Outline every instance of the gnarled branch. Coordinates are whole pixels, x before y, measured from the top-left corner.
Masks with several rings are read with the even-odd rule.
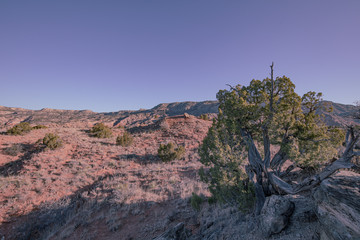
[[[311,177],[307,178],[303,181],[298,184],[294,185],[289,184],[284,181],[278,176],[273,173],[269,173],[269,179],[274,188],[280,193],[284,192],[288,194],[295,194],[303,191],[312,189],[314,187],[319,184],[325,179],[331,175],[336,171],[340,169],[346,168],[350,168],[354,166],[351,162],[352,157],[356,155],[357,156],[359,152],[354,152],[353,149],[360,136],[354,134],[354,128],[349,128],[347,135],[350,136],[347,142],[346,150],[344,152],[342,157],[323,169],[320,173]]]

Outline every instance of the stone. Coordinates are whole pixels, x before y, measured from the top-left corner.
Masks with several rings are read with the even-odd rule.
[[[314,198],[317,206],[316,212],[321,228],[320,235],[320,239],[341,240],[360,239],[360,174],[355,173],[348,171],[342,171],[323,181],[320,185],[313,193]]]
[[[260,218],[260,223],[263,234],[265,237],[269,237],[274,234],[280,233],[289,224],[289,220],[294,210],[294,203],[288,199],[282,196],[277,195],[273,195],[266,198],[264,205],[261,211]]]

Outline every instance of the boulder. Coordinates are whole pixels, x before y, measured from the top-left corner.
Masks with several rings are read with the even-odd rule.
[[[265,237],[269,237],[274,234],[279,233],[288,225],[290,217],[294,210],[294,203],[288,199],[282,196],[277,195],[273,195],[266,198],[264,205],[261,211],[260,218],[260,223],[263,234]]]
[[[321,228],[320,239],[341,240],[360,239],[360,174],[348,171],[342,171],[323,181],[318,188],[314,191],[313,196],[317,205],[316,213],[318,217]]]

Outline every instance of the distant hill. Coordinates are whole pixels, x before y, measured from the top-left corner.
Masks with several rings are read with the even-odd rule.
[[[219,103],[216,101],[210,101],[194,102],[186,101],[188,102],[184,102],[164,103],[160,104],[151,109],[150,111],[158,113],[163,113],[170,116],[176,115],[180,115],[186,113],[191,114],[189,115],[199,116],[202,114],[216,114],[218,113],[218,109]]]
[[[132,111],[123,111],[103,113],[98,113],[87,110],[59,110],[53,109],[31,110],[20,108],[16,108],[0,106],[0,127],[7,127],[23,121],[29,122],[35,124],[65,124],[71,122],[86,122],[91,123],[101,121],[111,123],[114,125],[121,124],[126,124],[133,125],[147,123],[158,117],[181,115],[185,113],[196,116],[200,116],[202,114],[208,114],[215,117],[218,112],[219,103],[216,101],[210,101],[194,102],[188,101],[186,102],[162,103],[151,109]],[[328,101],[323,101],[322,104],[328,106],[332,106],[333,110],[332,112],[328,112],[323,109],[319,110],[318,113],[323,115],[326,123],[332,126],[344,126],[355,123],[360,123],[360,121],[356,121],[350,117],[356,110],[356,106],[336,103]]]

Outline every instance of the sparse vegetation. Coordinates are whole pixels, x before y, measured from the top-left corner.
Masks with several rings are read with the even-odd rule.
[[[45,148],[53,150],[58,148],[62,146],[63,145],[62,141],[58,135],[52,133],[47,133],[43,139],[43,144],[47,147]]]
[[[8,130],[7,133],[7,134],[12,135],[22,135],[27,133],[31,131],[32,129],[32,128],[28,122],[22,122],[18,124],[17,124],[13,127]]]
[[[33,127],[31,128],[33,129],[47,129],[48,127],[44,125],[37,125]]]
[[[116,139],[116,144],[124,147],[129,147],[133,142],[133,138],[131,134],[126,131],[125,131],[123,135],[122,136],[118,136]]]
[[[209,120],[209,116],[206,114],[202,114],[200,117],[200,119],[205,120]]]
[[[10,222],[5,227],[0,229],[6,239],[21,239],[32,235],[37,239],[64,238],[80,238],[90,236],[97,238],[98,226],[102,224],[102,234],[109,239],[119,236],[128,236],[134,239],[143,239],[154,238],[167,228],[187,219],[185,228],[195,228],[193,232],[198,232],[194,238],[203,238],[223,226],[229,226],[221,231],[233,234],[228,229],[235,225],[239,235],[245,239],[251,239],[249,232],[244,238],[242,234],[250,228],[245,224],[253,220],[253,215],[246,216],[247,222],[243,221],[244,215],[238,213],[238,209],[250,211],[253,209],[255,187],[245,172],[246,162],[238,168],[243,170],[242,180],[237,180],[236,176],[225,171],[220,177],[230,177],[224,180],[221,188],[209,193],[208,184],[199,181],[197,173],[202,164],[198,161],[199,157],[195,151],[207,133],[212,121],[204,121],[193,117],[189,119],[168,117],[164,120],[162,115],[158,120],[168,125],[168,131],[160,131],[158,125],[144,114],[137,114],[125,121],[134,140],[130,148],[115,145],[118,135],[123,136],[126,129],[118,129],[119,124],[112,127],[111,122],[115,123],[120,119],[120,115],[97,115],[93,118],[79,117],[77,113],[69,113],[70,120],[58,118],[59,114],[47,116],[42,112],[44,118],[37,122],[38,116],[32,119],[36,124],[45,123],[49,129],[32,130],[29,134],[20,137],[0,134],[0,151],[8,150],[17,157],[1,155],[2,165],[0,171],[0,191],[4,200],[1,207],[0,218]],[[174,161],[164,164],[157,155],[159,145],[170,142],[186,147],[186,161]],[[98,139],[87,137],[84,128],[90,130],[92,126],[87,123],[95,121],[106,123],[113,131],[113,137],[109,139]],[[60,150],[45,150],[44,135],[49,132],[56,133],[67,147]],[[18,116],[2,115],[0,110],[0,118],[16,121],[27,119],[27,115]],[[230,195],[236,193],[236,207],[230,205]],[[218,138],[214,140],[231,143],[232,138],[227,137],[224,139]],[[210,171],[210,166],[204,166],[203,170],[205,175]],[[327,129],[337,136],[341,136],[334,129]],[[252,224],[251,231],[255,232],[258,226]],[[220,156],[229,156],[227,152],[219,152]],[[228,157],[229,161],[238,161],[233,157]],[[152,222],[152,226],[148,229],[148,222]],[[231,166],[227,166],[230,171],[236,162]],[[134,130],[138,125],[141,131]],[[262,142],[256,142],[260,147]],[[221,232],[216,237],[223,236]],[[229,234],[222,238],[227,239]],[[153,128],[157,130],[146,131]]]
[[[201,197],[195,193],[193,191],[192,196],[190,201],[191,205],[195,210],[200,211],[200,208],[203,201],[202,197]]]
[[[177,147],[176,145],[170,142],[171,143],[165,144],[160,144],[160,146],[158,150],[158,155],[160,159],[164,162],[168,162],[172,161],[176,159],[180,159],[184,156],[185,152],[185,148],[182,146]]]
[[[110,128],[103,123],[98,123],[94,125],[90,131],[91,135],[91,136],[99,138],[110,138],[112,136],[112,132]]]

